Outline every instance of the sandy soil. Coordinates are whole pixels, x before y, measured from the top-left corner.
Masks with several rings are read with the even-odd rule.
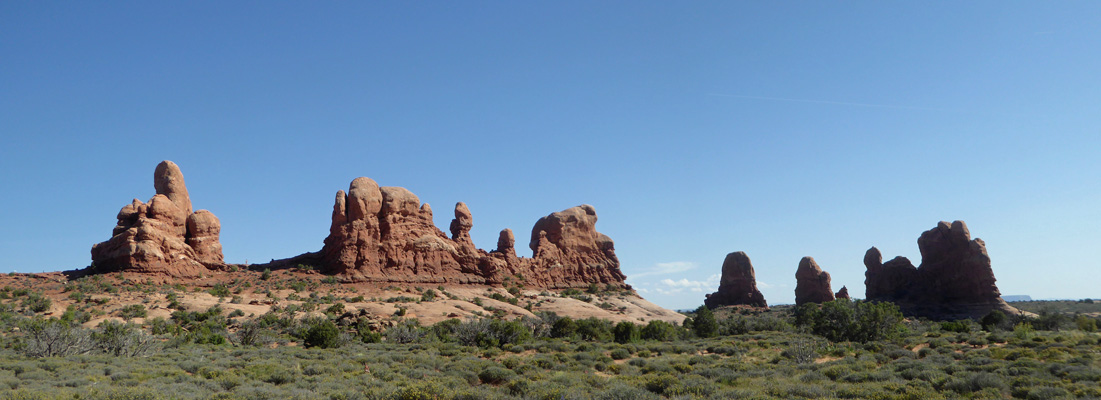
[[[657,320],[679,323],[685,319],[684,315],[660,307],[631,292],[600,293],[566,297],[560,291],[524,289],[514,297],[505,288],[473,285],[455,285],[352,283],[337,283],[313,271],[282,270],[273,272],[268,280],[261,279],[261,272],[242,270],[235,272],[213,272],[197,279],[172,279],[162,276],[128,273],[111,273],[85,277],[69,272],[0,275],[0,288],[23,289],[44,295],[53,301],[46,316],[61,316],[69,306],[73,306],[96,315],[84,325],[92,327],[107,319],[122,320],[119,310],[128,305],[141,304],[147,311],[147,317],[131,319],[137,323],[158,317],[169,318],[174,309],[169,308],[169,294],[175,294],[177,303],[189,311],[203,311],[218,304],[228,314],[239,310],[245,318],[254,318],[271,311],[273,307],[303,306],[312,295],[318,298],[313,313],[321,313],[333,304],[343,304],[346,312],[365,312],[371,319],[392,320],[415,317],[423,324],[431,324],[450,318],[475,318],[497,314],[507,318],[534,316],[533,312],[548,311],[574,318],[596,317],[616,321],[629,321],[640,323]],[[219,298],[211,294],[216,285],[223,285],[230,293],[228,297]],[[429,289],[437,294],[433,301],[420,301]],[[509,302],[488,298],[495,293]],[[395,315],[400,309],[406,309],[403,317]]]

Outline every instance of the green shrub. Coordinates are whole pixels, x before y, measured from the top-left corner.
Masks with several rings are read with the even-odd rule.
[[[208,292],[213,296],[220,298],[231,297],[231,292],[223,283],[219,283],[214,285]]]
[[[641,338],[641,329],[633,323],[628,321],[622,321],[614,326],[613,332],[614,340],[618,343],[622,344],[639,342]]]
[[[641,329],[640,335],[641,339],[647,340],[668,341],[674,340],[679,337],[680,328],[670,323],[659,320],[651,320],[646,326]]]
[[[1084,315],[1078,315],[1075,320],[1075,322],[1079,330],[1086,332],[1094,332],[1098,330],[1098,320]]]
[[[326,309],[325,313],[335,315],[339,315],[344,313],[345,309],[345,305],[341,303],[337,303],[332,305]]]
[[[244,370],[245,375],[253,379],[272,384],[279,385],[294,382],[297,378],[295,372],[283,365],[271,363],[265,363],[263,364],[255,364],[247,366]]]
[[[336,348],[341,346],[342,342],[340,338],[340,333],[335,324],[327,319],[312,321],[304,336],[303,341],[304,346],[308,348],[316,347],[323,348]]]
[[[39,313],[47,311],[52,304],[52,300],[34,292],[28,292],[22,301],[21,306],[34,313]]]
[[[577,331],[577,326],[573,319],[569,317],[561,317],[554,322],[550,332],[551,337],[558,338],[564,338],[573,336]]]
[[[1070,393],[1064,389],[1059,387],[1049,387],[1045,386],[1031,389],[1027,393],[1027,400],[1041,400],[1064,399],[1070,397]]]
[[[962,320],[958,320],[954,321],[946,322],[941,323],[941,330],[946,332],[967,333],[971,332],[971,327],[968,321]]]
[[[692,329],[697,337],[706,338],[712,337],[718,334],[719,325],[712,312],[707,306],[701,306],[696,309],[692,325]]]
[[[134,318],[145,318],[147,315],[147,311],[144,305],[140,304],[131,304],[133,305],[126,306],[119,310],[118,314],[123,319],[128,321]]]
[[[610,351],[610,357],[614,360],[621,360],[625,359],[630,358],[630,352],[626,349],[622,348],[618,348]]]
[[[818,356],[814,343],[806,341],[802,341],[793,343],[786,349],[781,352],[781,357],[787,358],[798,364],[807,364],[813,362]]]
[[[587,341],[605,342],[609,341],[613,338],[611,322],[607,320],[592,317],[576,321],[577,329],[577,334],[580,339]]]
[[[385,336],[388,342],[402,344],[415,342],[420,340],[428,334],[427,330],[420,326],[418,321],[414,320],[403,321],[396,326],[390,328],[385,331]]]
[[[243,346],[254,346],[262,344],[266,340],[269,333],[258,320],[253,320],[251,321],[246,321],[239,326],[236,333],[235,332],[236,343]]]
[[[484,383],[497,385],[506,383],[516,375],[513,371],[500,367],[492,366],[485,369],[478,374],[480,381]]]
[[[680,380],[676,377],[670,374],[662,374],[648,377],[644,384],[645,388],[649,391],[661,395],[665,395],[672,388],[678,384]]]
[[[1014,334],[1014,337],[1020,340],[1027,340],[1031,338],[1034,334],[1034,330],[1030,322],[1022,322],[1015,325],[1013,330]]]
[[[1031,321],[1032,325],[1036,330],[1057,331],[1071,329],[1075,326],[1072,320],[1068,315],[1052,311],[1046,308],[1040,310],[1037,317]]]
[[[992,332],[996,330],[1003,330],[1007,328],[1008,318],[1001,310],[993,310],[983,317],[980,321],[983,331]]]
[[[139,356],[151,351],[156,342],[134,326],[128,323],[124,324],[108,320],[100,324],[99,331],[93,334],[96,345],[105,352],[116,357],[122,356],[129,357]]]
[[[885,302],[877,303],[839,299],[819,305],[811,303],[797,307],[794,311],[796,325],[808,328],[813,333],[834,342],[851,341],[865,343],[897,336],[903,328],[902,322],[903,316],[894,304]]]

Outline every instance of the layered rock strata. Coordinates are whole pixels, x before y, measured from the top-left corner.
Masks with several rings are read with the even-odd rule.
[[[812,257],[803,257],[800,261],[796,274],[797,284],[795,291],[795,297],[796,305],[808,303],[822,303],[834,300],[835,296],[831,287],[831,278],[829,274],[821,269]]]
[[[717,292],[707,295],[705,299],[705,305],[710,308],[731,305],[741,305],[757,307],[767,307],[767,303],[756,285],[755,273],[749,257],[742,251],[727,254],[722,267],[722,272],[720,280],[720,285]]]
[[[470,236],[474,218],[465,203],[456,204],[449,236],[433,224],[431,207],[406,189],[398,187],[379,187],[375,181],[363,177],[353,180],[347,192],[339,191],[336,195],[329,235],[320,253],[299,256],[298,260],[315,259],[323,272],[337,275],[346,281],[359,282],[449,283],[468,284],[498,284],[511,280],[529,287],[556,288],[585,287],[593,283],[627,288],[611,239],[595,230],[597,217],[593,206],[584,205],[551,214],[538,220],[532,231],[529,246],[535,255],[531,258],[518,257],[515,248],[515,237],[509,228],[500,232],[496,250],[489,252],[475,247]]]
[[[155,195],[146,203],[136,199],[121,209],[117,216],[118,221],[109,240],[95,245],[91,249],[93,272],[123,271],[128,272],[158,273],[173,277],[195,277],[206,271],[225,266],[220,241],[220,222],[214,214],[206,210],[192,211],[192,206],[182,173],[177,165],[170,161],[163,161],[156,168],[154,175]]]
[[[907,315],[940,319],[980,318],[995,309],[1015,315],[1021,312],[1010,306],[1001,298],[992,269],[991,260],[981,239],[972,239],[964,221],[941,222],[934,228],[923,233],[917,240],[923,263],[917,268],[905,257],[897,257],[885,263],[879,250],[873,247],[867,251],[864,260],[866,268],[866,296],[868,300],[894,302]]]

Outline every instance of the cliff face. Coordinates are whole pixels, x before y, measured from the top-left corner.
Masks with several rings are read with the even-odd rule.
[[[872,248],[865,254],[867,299],[894,302],[908,315],[942,319],[965,318],[980,318],[992,310],[998,310],[1016,315],[1020,311],[1008,305],[1000,296],[985,243],[980,239],[972,239],[964,221],[956,221],[950,224],[942,221],[934,228],[923,233],[917,241],[922,257],[921,265],[915,268],[909,260],[899,256],[883,264],[879,249]]]
[[[195,277],[210,269],[222,268],[224,264],[221,245],[219,241],[220,222],[214,214],[206,210],[192,211],[192,206],[182,173],[177,165],[170,161],[163,161],[156,168],[154,175],[155,195],[146,203],[136,199],[121,209],[117,216],[118,222],[109,240],[94,245],[91,250],[94,272],[122,271],[127,272],[157,273],[175,277]]]
[[[469,233],[473,226],[473,215],[464,203],[456,204],[449,236],[433,224],[432,208],[406,189],[398,187],[380,187],[371,179],[363,177],[353,180],[347,192],[339,191],[336,196],[329,235],[317,258],[323,272],[335,274],[347,281],[368,282],[453,283],[498,284],[512,278],[528,287],[560,288],[585,287],[592,283],[625,287],[625,277],[620,271],[612,240],[595,230],[596,214],[592,206],[584,205],[553,213],[536,221],[529,244],[534,258],[517,257],[515,249],[515,238],[511,230],[501,230],[496,250],[489,252],[475,247]]]

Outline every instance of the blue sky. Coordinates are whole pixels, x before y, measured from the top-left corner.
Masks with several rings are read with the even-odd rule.
[[[435,207],[437,226],[448,227],[454,202],[466,201],[474,216],[473,238],[480,247],[492,248],[500,228],[513,228],[522,243],[538,217],[582,203],[597,207],[600,231],[614,238],[624,273],[646,298],[669,308],[695,308],[715,287],[725,253],[747,251],[769,303],[792,303],[797,261],[808,254],[859,298],[863,293],[863,252],[871,246],[918,261],[917,236],[941,220],[963,219],[987,244],[1002,293],[1044,298],[1100,297],[1098,250],[1101,237],[1101,3],[715,2],[329,2],[0,2],[0,271],[38,272],[87,266],[91,244],[108,239],[118,209],[134,198],[151,198],[153,167],[165,158],[182,166],[195,207],[212,210],[220,219],[227,262],[259,262],[317,250],[327,234],[333,194],[361,175],[387,186],[404,186]]]

